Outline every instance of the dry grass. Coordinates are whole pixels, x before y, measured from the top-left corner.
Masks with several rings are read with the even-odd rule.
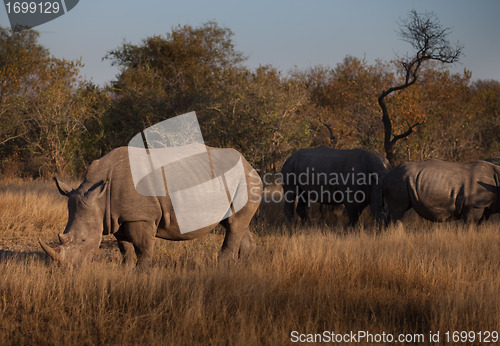
[[[5,344],[225,344],[233,345],[284,344],[290,343],[290,332],[314,333],[329,330],[340,332],[366,330],[375,333],[427,333],[431,331],[471,331],[500,330],[500,236],[498,220],[472,229],[457,223],[435,224],[414,220],[404,228],[390,228],[379,233],[368,221],[356,231],[345,234],[342,227],[318,222],[304,226],[286,226],[279,205],[264,205],[253,225],[258,247],[255,256],[248,262],[216,263],[216,254],[222,243],[223,235],[215,233],[191,242],[170,242],[158,240],[152,269],[147,273],[122,268],[118,251],[111,238],[107,236],[93,263],[80,268],[59,267],[49,262],[37,245],[36,238],[54,239],[63,228],[66,220],[65,199],[59,196],[51,183],[34,182],[26,183],[19,182],[0,185],[0,340]]]

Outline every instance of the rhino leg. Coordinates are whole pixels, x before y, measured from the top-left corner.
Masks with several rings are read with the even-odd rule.
[[[250,231],[247,231],[243,236],[240,242],[239,254],[239,258],[246,258],[250,256],[254,251],[256,247],[256,244],[254,239]]]
[[[119,232],[118,232],[114,235],[117,240],[119,249],[122,255],[122,264],[126,265],[127,266],[131,266],[135,265],[136,261],[135,254],[135,250],[133,245],[130,241],[128,237],[126,237],[123,233]]]
[[[463,219],[465,224],[478,224],[482,221],[484,213],[484,208],[469,208],[469,209],[465,211]]]
[[[295,209],[295,203],[293,202],[285,201],[284,206],[284,213],[287,221],[289,222],[293,221],[294,217]]]
[[[284,188],[284,212],[286,219],[288,222],[292,222],[294,218],[295,209],[295,205],[296,195],[294,191],[290,189]]]
[[[346,205],[346,209],[349,217],[349,221],[348,225],[351,227],[355,226],[359,221],[359,218],[362,211],[362,208],[359,207],[354,205],[348,205],[350,204]]]
[[[129,242],[133,247],[138,260],[137,265],[139,267],[149,267],[151,264],[154,249],[155,233],[155,225],[148,222],[142,221],[137,221],[133,222],[128,222],[123,225],[122,224],[124,240],[122,243]],[[128,244],[125,249],[127,258],[124,257],[124,261],[130,261],[130,247]]]
[[[384,197],[386,201],[389,212],[388,221],[391,222],[396,222],[401,220],[406,212],[412,207],[410,201],[410,197],[406,188],[406,184],[397,184],[389,187],[384,188]]]
[[[302,219],[300,220],[307,221],[308,219],[308,214],[307,210],[308,206],[308,201],[303,198],[299,198],[297,202],[297,206],[296,211],[299,216]]]
[[[235,258],[238,256],[240,247],[241,241],[246,232],[249,232],[248,227],[240,224],[237,220],[230,220],[230,218],[221,222],[226,229],[226,234],[220,251],[221,257],[230,257]]]

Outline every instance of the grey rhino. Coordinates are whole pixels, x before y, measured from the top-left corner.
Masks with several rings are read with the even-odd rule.
[[[383,157],[364,149],[357,149],[345,150],[326,147],[317,147],[315,148],[300,149],[287,159],[282,168],[283,189],[285,202],[284,211],[287,219],[292,220],[294,216],[296,198],[297,202],[296,212],[301,219],[308,219],[307,208],[310,202],[318,202],[322,204],[334,205],[344,204],[349,216],[349,226],[357,224],[360,214],[369,203],[372,211],[378,223],[385,222],[385,216],[382,192],[382,181],[390,168],[388,161]]]
[[[248,194],[248,199],[242,208],[228,217],[191,232],[181,233],[171,201],[172,190],[160,197],[143,195],[137,192],[132,179],[127,147],[121,147],[113,150],[100,159],[93,161],[87,171],[84,179],[78,188],[74,190],[64,183],[55,179],[57,187],[62,195],[68,197],[69,218],[65,229],[59,236],[60,245],[54,248],[39,240],[44,251],[53,259],[59,262],[78,263],[84,260],[99,246],[103,234],[113,234],[117,240],[124,264],[133,265],[137,260],[137,265],[150,266],[153,253],[155,237],[174,241],[189,240],[207,234],[219,223],[225,227],[226,233],[220,255],[238,256],[247,256],[254,250],[255,243],[249,230],[249,224],[261,201],[262,185],[260,177],[247,161],[237,151],[230,149],[207,148],[212,156],[223,160],[228,150],[241,161],[244,173],[245,188]],[[210,208],[208,204],[204,210],[188,210],[191,218],[195,219]]]
[[[483,161],[485,161],[490,162],[497,165],[500,165],[500,157],[496,158],[488,158]]]
[[[389,172],[383,183],[384,196],[389,208],[390,218],[394,221],[400,220],[408,209],[412,208],[422,217],[429,220],[438,222],[453,219],[462,219],[467,223],[479,223],[491,214],[500,212],[499,188],[500,178],[500,167],[485,161],[475,161],[463,163],[456,163],[432,159],[421,162],[411,162],[400,164]]]

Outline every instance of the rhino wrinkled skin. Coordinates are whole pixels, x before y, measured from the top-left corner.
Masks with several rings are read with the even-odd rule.
[[[421,162],[410,162],[401,164],[393,169],[386,177],[383,184],[384,197],[389,207],[390,218],[395,221],[401,220],[405,212],[412,208],[422,217],[428,220],[439,222],[454,219],[461,219],[467,223],[479,223],[494,213],[500,212],[500,167],[485,161],[476,161],[464,163],[456,163],[432,159]]]
[[[220,223],[225,227],[226,233],[220,255],[239,256],[248,256],[254,249],[255,243],[249,230],[249,224],[261,201],[262,183],[258,174],[240,154],[244,170],[248,195],[248,201],[240,210],[225,219],[197,230],[185,233],[180,232],[169,196],[158,197],[139,194],[136,190],[132,178],[127,147],[122,147],[113,150],[102,158],[93,162],[89,167],[81,185],[74,190],[64,183],[55,179],[60,193],[68,197],[68,209],[69,213],[67,225],[63,233],[59,234],[60,245],[53,249],[40,239],[41,247],[55,260],[59,262],[79,263],[89,257],[92,252],[98,248],[103,234],[113,234],[116,238],[125,264],[134,264],[138,258],[137,265],[150,265],[153,253],[155,237],[175,241],[194,239],[208,233]],[[232,149],[206,148],[216,154],[218,150],[233,150]],[[200,211],[192,210],[192,217],[195,218]]]
[[[382,181],[390,168],[388,161],[383,157],[364,149],[357,149],[345,150],[326,147],[317,147],[298,150],[285,162],[282,169],[283,187],[285,198],[284,212],[288,220],[293,220],[295,209],[295,199],[297,199],[296,211],[301,219],[308,219],[307,207],[310,202],[307,197],[316,192],[324,195],[318,203],[333,205],[343,204],[348,212],[350,225],[356,225],[363,210],[369,203],[373,215],[379,223],[386,222],[382,192]],[[353,200],[349,201],[345,198],[341,203],[336,203],[333,198],[327,201],[328,197],[341,192],[346,197],[349,189],[353,191],[362,191],[366,198],[359,202]],[[371,184],[352,184],[349,174],[355,174],[360,177],[375,177]],[[338,181],[332,183],[332,179],[316,182],[312,180],[312,176],[341,177]],[[289,178],[309,173],[310,181],[305,183]],[[345,183],[341,180],[345,178]]]

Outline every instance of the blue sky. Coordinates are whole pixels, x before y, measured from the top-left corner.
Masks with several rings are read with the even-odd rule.
[[[399,39],[396,33],[398,20],[405,17],[411,8],[419,11],[432,10],[444,26],[453,28],[452,41],[459,40],[465,47],[465,56],[450,70],[461,73],[465,68],[472,71],[472,79],[500,79],[500,1],[494,0],[469,1],[459,0],[406,1],[402,0],[359,0],[343,1],[325,0],[249,1],[187,0],[181,1],[81,0],[76,7],[65,15],[36,28],[41,34],[40,42],[56,57],[71,59],[81,59],[85,66],[82,70],[84,77],[102,85],[114,79],[118,70],[102,59],[108,50],[114,49],[123,42],[139,43],[145,37],[169,32],[174,26],[188,24],[197,26],[212,19],[233,31],[236,47],[248,57],[247,65],[254,68],[260,65],[271,64],[284,72],[294,67],[306,68],[318,65],[334,66],[348,55],[364,58],[370,63],[377,59],[390,60],[411,50],[410,46]],[[0,8],[0,26],[9,26],[5,8]]]

